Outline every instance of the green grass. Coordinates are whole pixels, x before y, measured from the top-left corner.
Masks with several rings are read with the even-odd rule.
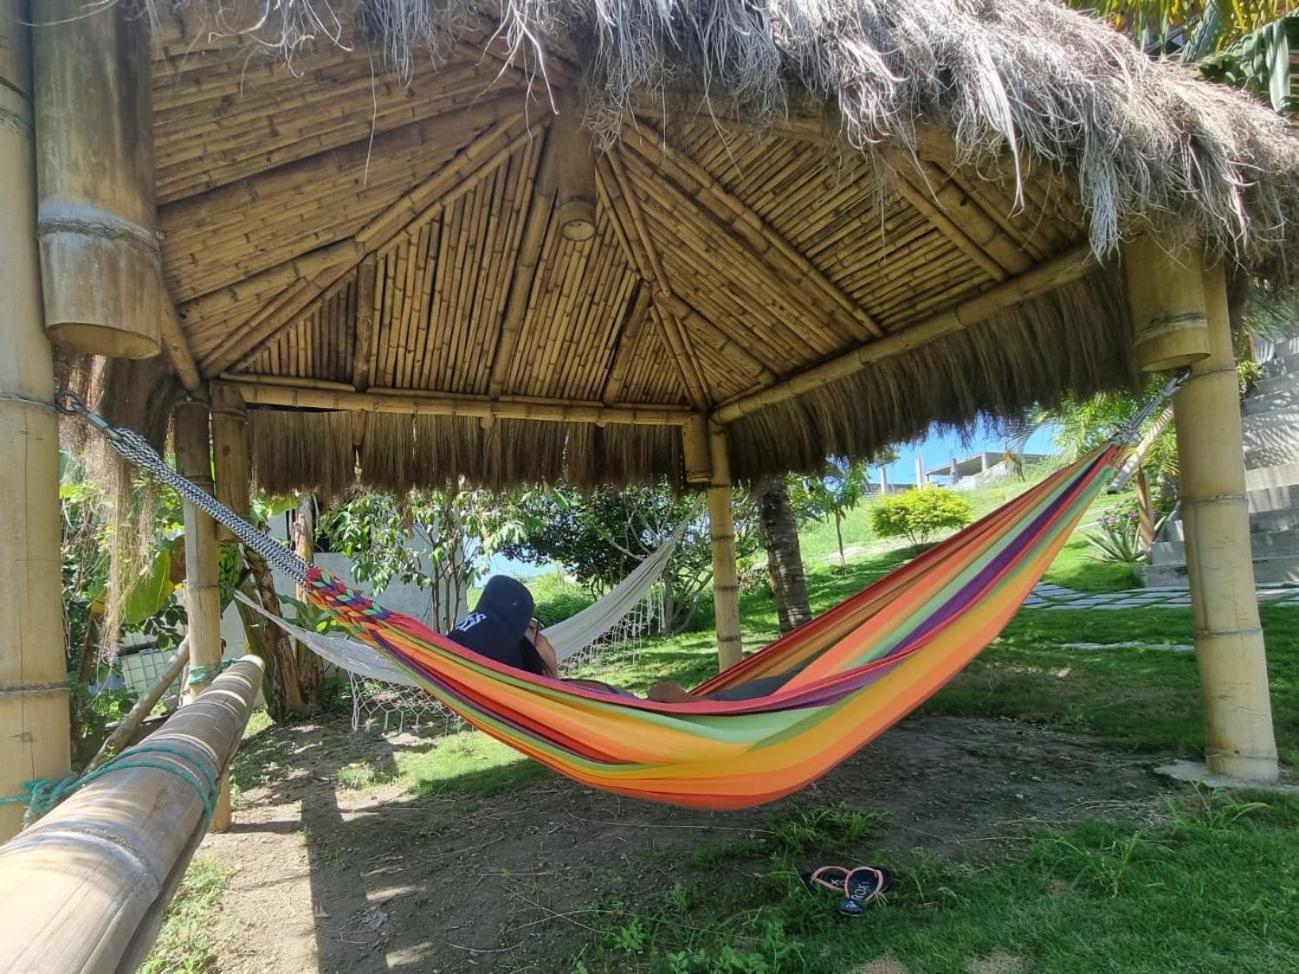
[[[1192,643],[1192,619],[1189,610],[1168,609],[1072,610],[1022,610],[1001,637],[926,706],[931,711],[951,714],[1012,717],[1093,733],[1107,746],[1199,756],[1204,744],[1199,680],[1194,655],[1155,647]],[[1274,723],[1282,762],[1299,767],[1299,609],[1264,605],[1261,610],[1269,659]],[[1142,642],[1148,646],[1085,651],[1065,646],[1073,642],[1103,643]]]
[[[1062,974],[1092,969],[1123,974],[1219,974],[1278,974],[1299,968],[1299,930],[1291,920],[1299,904],[1299,801],[1273,796],[1197,796],[1169,809],[1158,823],[1093,822],[1026,833],[1013,851],[994,860],[955,861],[911,853],[889,855],[898,872],[898,884],[864,919],[840,917],[833,896],[808,894],[797,879],[797,865],[840,854],[843,841],[794,848],[773,838],[737,842],[738,856],[728,860],[700,860],[681,870],[674,886],[637,902],[597,902],[579,919],[599,931],[577,950],[571,971],[636,971],[696,974],[719,972],[837,974],[872,969],[867,962],[888,957],[893,966],[873,969],[933,974],[986,970]],[[873,855],[869,830],[847,842],[863,862]]]
[[[229,937],[229,932],[223,934],[218,905],[227,888],[232,874],[211,855],[203,855],[192,861],[167,911],[163,925],[148,956],[138,970],[142,974],[202,974],[218,969],[218,950]]]
[[[397,777],[419,795],[458,793],[488,796],[510,791],[543,777],[548,773],[542,766],[524,757],[518,752],[479,732],[467,731],[439,737],[432,747],[422,753],[402,752],[396,756]]]

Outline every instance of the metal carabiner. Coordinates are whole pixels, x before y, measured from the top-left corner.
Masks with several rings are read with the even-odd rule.
[[[87,407],[82,397],[72,390],[64,388],[56,391],[53,402],[55,409],[61,414],[71,416],[79,416],[101,432],[107,434],[112,432],[113,428],[103,417],[92,411]]]

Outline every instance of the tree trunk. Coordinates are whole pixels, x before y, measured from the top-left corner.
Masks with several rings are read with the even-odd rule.
[[[783,634],[811,620],[811,613],[807,594],[796,521],[790,503],[787,483],[784,477],[767,477],[757,484],[760,519],[764,544],[767,552],[769,573],[778,610],[779,624]]]
[[[264,691],[268,713],[277,723],[292,717],[308,716],[316,711],[302,696],[296,657],[287,635],[279,628],[240,602],[239,609],[249,644],[265,662]],[[241,586],[244,593],[258,602],[267,612],[281,616],[279,600],[274,588],[272,572],[266,562],[257,552],[245,547],[245,553],[250,573]]]
[[[837,509],[834,513],[840,568],[846,570],[846,561],[842,530],[842,515]]]
[[[306,646],[298,644],[296,648],[296,662],[300,695],[309,712],[315,713],[320,710],[323,679],[323,668],[320,658]],[[294,522],[293,530],[295,551],[306,563],[311,564],[314,558],[315,530],[315,505],[313,496],[307,494],[302,497]],[[299,601],[306,602],[307,596],[303,587],[298,585],[297,594]]]

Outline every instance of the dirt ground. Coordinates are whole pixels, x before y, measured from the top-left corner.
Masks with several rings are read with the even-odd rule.
[[[581,908],[610,890],[667,889],[694,848],[764,827],[773,808],[719,814],[670,808],[598,793],[553,775],[504,795],[415,797],[396,784],[344,791],[335,782],[337,768],[365,758],[383,767],[399,750],[431,747],[428,739],[351,734],[345,720],[269,731],[283,737],[293,769],[280,780],[244,793],[231,832],[209,836],[202,847],[235,872],[222,906],[232,932],[219,955],[219,970],[236,974],[308,972],[561,972],[577,940],[588,933]],[[1054,823],[1146,807],[1161,791],[1149,759],[1102,750],[1089,741],[1012,721],[914,716],[789,803],[833,803],[890,813],[891,823],[879,848],[984,856],[1033,820]]]

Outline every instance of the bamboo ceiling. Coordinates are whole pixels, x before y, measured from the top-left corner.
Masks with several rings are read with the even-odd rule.
[[[1022,320],[988,324],[983,345],[958,335],[925,353],[948,370],[899,378],[921,360],[912,355],[859,390],[830,389],[838,398],[747,415],[749,398],[848,353],[877,346],[909,351],[908,330],[1066,254],[1077,254],[1088,233],[1063,179],[1030,172],[1019,200],[1005,174],[955,167],[942,137],[923,138],[920,158],[842,151],[820,122],[799,117],[757,131],[690,112],[648,108],[625,127],[621,141],[595,156],[596,216],[594,237],[575,241],[560,234],[548,145],[559,125],[539,86],[474,43],[462,42],[443,67],[420,64],[408,84],[383,71],[365,51],[322,43],[300,49],[292,59],[211,36],[169,14],[156,30],[153,90],[157,201],[166,281],[179,312],[183,341],[172,353],[183,375],[187,356],[202,380],[224,378],[267,387],[391,395],[397,390],[520,404],[628,406],[730,415],[733,462],[739,476],[814,463],[829,450],[860,454],[936,421],[964,422],[988,406],[1016,407],[1057,379],[1085,389],[1128,379],[1125,311],[1104,282],[1044,307],[1042,362],[1006,360],[997,329],[1023,328]],[[681,464],[679,437],[664,456],[649,439],[600,423],[606,451],[619,453],[622,476],[675,475]],[[1012,402],[988,402],[1003,385],[1026,385],[1024,369],[1050,373]],[[1087,368],[1049,366],[1055,355],[1087,361]],[[583,469],[599,480],[599,460],[587,457]],[[483,450],[494,433],[483,419]]]

